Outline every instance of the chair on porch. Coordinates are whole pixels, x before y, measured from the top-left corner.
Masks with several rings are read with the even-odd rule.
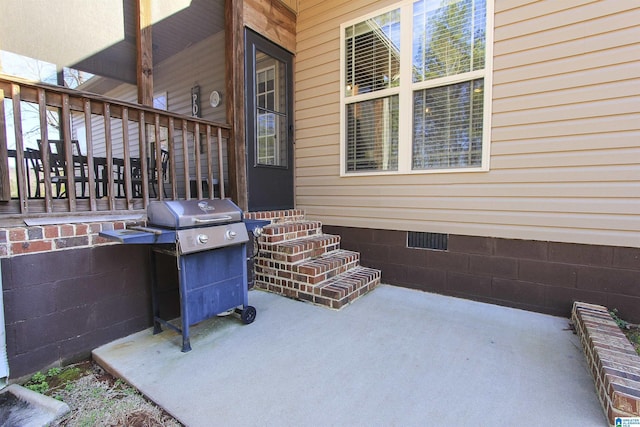
[[[161,152],[161,157],[160,162],[162,170],[160,178],[154,163],[148,160],[148,176],[150,187],[152,193],[151,197],[157,197],[158,193],[155,185],[159,185],[162,189],[164,197],[167,197],[166,187],[164,187],[164,183],[167,178],[167,174],[169,159],[169,152],[163,149]],[[132,172],[131,176],[132,176],[133,197],[142,197],[142,176],[141,163],[138,158],[138,161],[132,161],[131,166]]]
[[[164,183],[167,177],[167,173],[169,158],[169,151],[162,149],[161,152],[160,167],[161,165],[161,173],[159,173],[158,168],[154,165],[150,163],[150,170],[149,172],[151,188],[153,192],[153,197],[157,197],[156,185],[162,189],[164,197],[167,197],[166,189]]]
[[[45,181],[45,174],[44,165],[41,156],[41,151],[29,148],[26,148],[24,154],[25,158],[29,163],[35,179],[35,191],[32,195],[31,186],[31,178],[27,182],[27,188],[29,197],[40,198],[44,196],[41,193],[41,188]],[[66,184],[67,180],[66,173],[64,169],[64,164],[60,164],[59,160],[56,155],[50,157],[49,171],[51,184],[56,188],[54,196],[58,198],[62,197],[66,191]],[[65,189],[63,189],[63,185],[65,185]]]
[[[56,197],[61,198],[68,192],[67,183],[68,181],[66,167],[66,159],[63,140],[48,140],[49,144],[49,173],[51,177],[51,182],[56,185]],[[86,197],[86,192],[88,181],[87,164],[86,157],[81,154],[79,141],[71,140],[72,152],[74,181],[81,186],[81,197]],[[39,154],[43,153],[41,140],[36,140],[40,149]],[[44,174],[42,162],[40,161],[41,172]],[[39,186],[36,192],[39,195]],[[44,182],[44,176],[41,182]]]

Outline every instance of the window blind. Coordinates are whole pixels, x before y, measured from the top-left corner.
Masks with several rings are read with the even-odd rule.
[[[346,166],[348,171],[379,170],[397,170],[398,160],[398,104],[399,98],[397,95],[372,100],[348,104],[346,108],[347,119],[346,124],[347,145],[346,150]]]
[[[346,72],[345,79],[347,85],[346,96],[351,96],[380,90],[399,85],[400,49],[400,14],[398,9],[346,28],[345,47]]]
[[[473,81],[416,91],[414,92],[413,111],[413,170],[437,168],[462,168],[479,166],[482,160],[483,114],[483,78]]]

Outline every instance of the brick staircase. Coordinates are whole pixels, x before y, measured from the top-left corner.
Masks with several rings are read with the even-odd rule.
[[[310,302],[335,309],[339,309],[375,288],[380,282],[380,271],[361,266],[359,253],[340,248],[340,236],[323,234],[321,222],[305,220],[303,211],[298,210],[258,212],[244,214],[246,218],[270,220],[271,224],[263,228],[263,234],[258,241],[258,254],[255,259],[255,286],[291,298]]]

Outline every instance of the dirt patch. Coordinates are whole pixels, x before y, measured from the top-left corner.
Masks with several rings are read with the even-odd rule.
[[[60,369],[56,368],[50,370],[45,374],[40,373],[34,376],[25,386],[67,403],[71,409],[70,413],[55,422],[53,426],[122,426],[145,427],[182,427],[180,423],[159,407],[148,400],[135,389],[121,380],[115,378],[91,361],[86,361]]]

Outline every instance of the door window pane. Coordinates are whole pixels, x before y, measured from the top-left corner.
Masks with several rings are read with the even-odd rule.
[[[256,107],[257,129],[255,160],[257,165],[279,166],[287,167],[287,144],[286,107],[286,82],[284,64],[268,55],[258,51],[256,55]]]

